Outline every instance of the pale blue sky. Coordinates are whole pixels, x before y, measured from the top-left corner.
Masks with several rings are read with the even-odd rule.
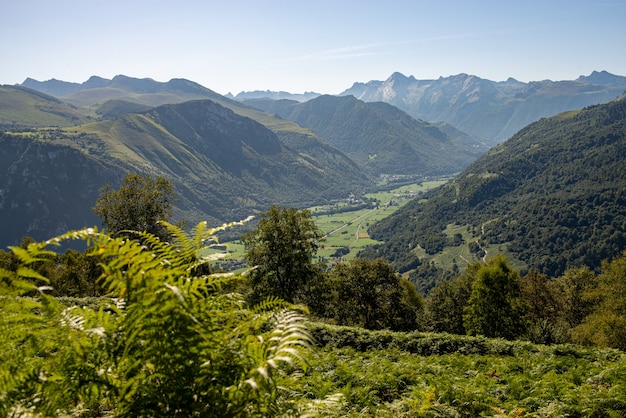
[[[626,76],[626,0],[545,0],[541,1],[449,0],[416,1],[324,0],[225,0],[221,1],[179,0],[105,0],[2,0],[0,7],[0,84],[17,84],[30,77],[43,81],[53,78],[81,83],[93,75],[111,78],[117,74],[166,81],[172,78],[188,78],[220,93],[256,90],[282,90],[297,93],[308,91],[336,94],[348,88],[356,81],[383,80],[396,71],[422,79],[466,73],[497,81],[512,77],[521,81],[573,79],[599,69]]]

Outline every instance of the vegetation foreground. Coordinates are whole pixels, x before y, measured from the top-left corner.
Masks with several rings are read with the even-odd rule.
[[[168,224],[172,245],[144,232],[135,238],[116,237],[91,229],[73,232],[45,242],[12,249],[20,264],[16,270],[0,270],[2,321],[0,327],[0,413],[4,416],[222,416],[481,416],[623,416],[626,411],[626,365],[623,351],[586,348],[571,345],[543,346],[518,341],[418,332],[396,333],[309,323],[304,314],[305,309],[270,297],[251,308],[237,291],[241,277],[205,273],[196,253],[217,230],[200,223],[191,237],[178,228]],[[93,299],[71,299],[48,296],[50,289],[37,267],[51,254],[48,246],[75,239],[87,241],[103,270],[101,282],[109,297]]]

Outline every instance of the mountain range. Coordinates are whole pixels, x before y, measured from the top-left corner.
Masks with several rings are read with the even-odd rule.
[[[571,81],[535,81],[526,83],[510,78],[505,81],[497,82],[466,74],[461,74],[429,80],[420,80],[396,72],[384,81],[370,81],[366,83],[356,83],[339,95],[351,95],[366,102],[382,101],[394,105],[416,118],[428,121],[444,121],[466,133],[485,141],[490,145],[494,145],[507,139],[525,126],[544,117],[549,117],[559,113],[605,102],[621,95],[626,91],[626,77],[613,75],[605,71],[598,72],[594,71],[590,76],[583,76]]]
[[[278,92],[267,90],[263,91],[257,90],[255,91],[241,92],[234,96],[229,92],[226,97],[237,100],[242,101],[254,99],[290,100],[294,100],[300,102],[304,102],[315,98],[321,95],[320,93],[312,92],[307,92],[300,94],[296,94],[283,91],[278,91]]]
[[[533,268],[554,278],[569,268],[587,266],[593,269],[599,268],[603,260],[619,256],[626,247],[626,95],[617,100],[540,120],[528,126],[478,159],[447,184],[426,194],[423,201],[414,200],[390,216],[370,228],[370,236],[385,243],[365,251],[364,255],[394,260],[397,268],[410,274],[423,291],[430,287],[436,270],[441,270],[442,263],[431,261],[447,259],[459,266],[499,253],[505,254],[513,265],[524,271]],[[439,271],[440,278],[446,275]]]
[[[454,265],[502,251],[521,269],[536,267],[551,276],[575,265],[599,266],[599,260],[624,249],[623,206],[623,100],[598,106],[591,104],[622,91],[625,78],[598,71],[573,81],[521,83],[512,79],[497,83],[466,75],[422,81],[396,73],[385,82],[355,83],[350,94],[339,96],[320,95],[305,101],[265,99],[233,100],[189,80],[175,79],[165,82],[116,75],[111,81],[96,76],[81,84],[51,80],[42,83],[28,78],[22,86],[0,86],[0,217],[0,246],[16,244],[24,234],[41,240],[67,230],[99,223],[91,209],[103,184],[119,185],[125,172],[133,171],[167,176],[179,194],[175,215],[191,223],[204,219],[214,224],[241,219],[275,204],[303,207],[369,190],[381,173],[419,176],[460,174],[452,183],[428,195],[427,205],[414,200],[397,214],[371,227],[371,236],[385,243],[365,251],[370,256],[384,256],[416,282],[443,266],[436,258],[447,250]],[[504,143],[498,138],[519,122],[539,117]],[[429,113],[419,118],[406,106],[415,98],[413,108]],[[473,163],[489,146],[484,139],[500,143]],[[576,110],[546,118],[550,114],[575,106]]]
[[[290,100],[280,100],[258,99],[243,101],[245,103],[294,122],[310,130],[350,157],[354,161],[375,175],[392,174],[432,176],[445,175],[460,171],[488,149],[484,145],[464,136],[452,136],[445,133],[440,127],[411,117],[396,107],[382,102],[366,103],[351,96],[335,96],[323,95],[302,103]]]
[[[120,110],[118,116],[96,120],[93,103],[86,111],[51,96],[22,87],[1,86],[0,102],[21,104],[19,129],[11,105],[0,109],[0,124],[5,132],[0,139],[0,215],[5,221],[0,226],[1,246],[14,245],[25,235],[44,240],[65,230],[98,224],[91,210],[102,186],[107,183],[118,186],[125,172],[133,171],[165,176],[172,182],[177,193],[176,217],[192,223],[205,219],[214,224],[241,219],[263,210],[273,203],[301,207],[361,193],[373,184],[372,179],[353,161],[306,129],[220,96],[222,101],[264,120],[272,129],[248,117],[242,116],[212,100],[195,100],[152,107],[139,112],[124,113]],[[107,103],[109,110],[129,107],[129,101]],[[134,92],[135,96],[147,102],[152,101],[149,93]],[[53,127],[41,115],[55,117]],[[102,90],[98,87],[95,97],[101,97]],[[93,115],[76,119],[83,112]],[[83,90],[83,99],[88,97]]]

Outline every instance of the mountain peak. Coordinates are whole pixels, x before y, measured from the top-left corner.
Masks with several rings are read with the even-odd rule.
[[[586,82],[592,84],[602,85],[609,86],[620,86],[626,84],[626,77],[614,75],[604,70],[598,72],[594,70],[589,76],[585,76],[581,75],[576,81],[581,82]]]
[[[407,77],[403,74],[399,72],[395,72],[391,74],[391,76],[384,82],[387,83],[395,83],[393,84],[401,83],[405,84],[408,83],[412,83],[416,81],[416,80],[412,75]]]

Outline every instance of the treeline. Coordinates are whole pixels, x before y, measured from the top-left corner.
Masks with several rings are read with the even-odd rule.
[[[585,267],[568,269],[561,276],[551,277],[534,268],[522,275],[510,267],[503,256],[494,256],[487,263],[477,262],[468,265],[465,271],[453,270],[448,279],[437,283],[424,298],[412,283],[399,275],[390,260],[359,258],[330,267],[317,262],[316,251],[323,244],[322,235],[308,210],[272,206],[261,215],[255,229],[243,235],[242,240],[246,248],[246,262],[252,267],[245,280],[238,282],[236,290],[245,296],[251,307],[271,298],[307,306],[314,317],[326,322],[372,329],[415,330],[519,339],[545,344],[570,342],[626,349],[626,298],[619,292],[626,287],[626,256],[605,262],[600,273]],[[104,187],[94,209],[111,235],[137,240],[136,231],[146,231],[165,242],[172,238],[159,219],[170,217],[175,195],[170,183],[162,178],[128,174],[119,190]],[[61,255],[51,252],[30,266],[39,276],[47,278],[52,296],[93,297],[107,294],[101,282],[103,260],[94,248],[81,252],[69,250]],[[11,252],[0,251],[0,269],[16,272],[19,268],[18,253],[34,242],[26,237],[20,247]],[[196,277],[213,272],[207,263],[190,273]]]
[[[324,321],[340,325],[358,326],[370,329],[415,330],[482,336],[491,338],[520,339],[542,344],[573,343],[626,350],[626,255],[603,263],[601,272],[597,273],[586,267],[568,269],[560,276],[553,278],[533,268],[523,275],[509,266],[505,257],[499,254],[485,262],[475,262],[449,280],[439,282],[424,299],[411,282],[401,277],[387,260],[358,258],[329,269],[312,262],[321,236],[308,212],[272,206],[261,218],[255,230],[245,235],[243,241],[246,246],[248,264],[255,267],[250,273],[247,292],[252,304],[272,296],[308,306],[314,316]]]
[[[523,339],[542,344],[563,343],[573,343],[626,350],[626,267],[626,254],[612,261],[604,261],[601,273],[595,273],[586,267],[569,269],[561,276],[554,279],[533,269],[523,276],[508,266],[505,257],[497,256],[489,260],[487,264],[476,262],[468,265],[464,273],[448,281],[442,282],[432,289],[426,301],[426,329],[431,331],[514,339]]]

